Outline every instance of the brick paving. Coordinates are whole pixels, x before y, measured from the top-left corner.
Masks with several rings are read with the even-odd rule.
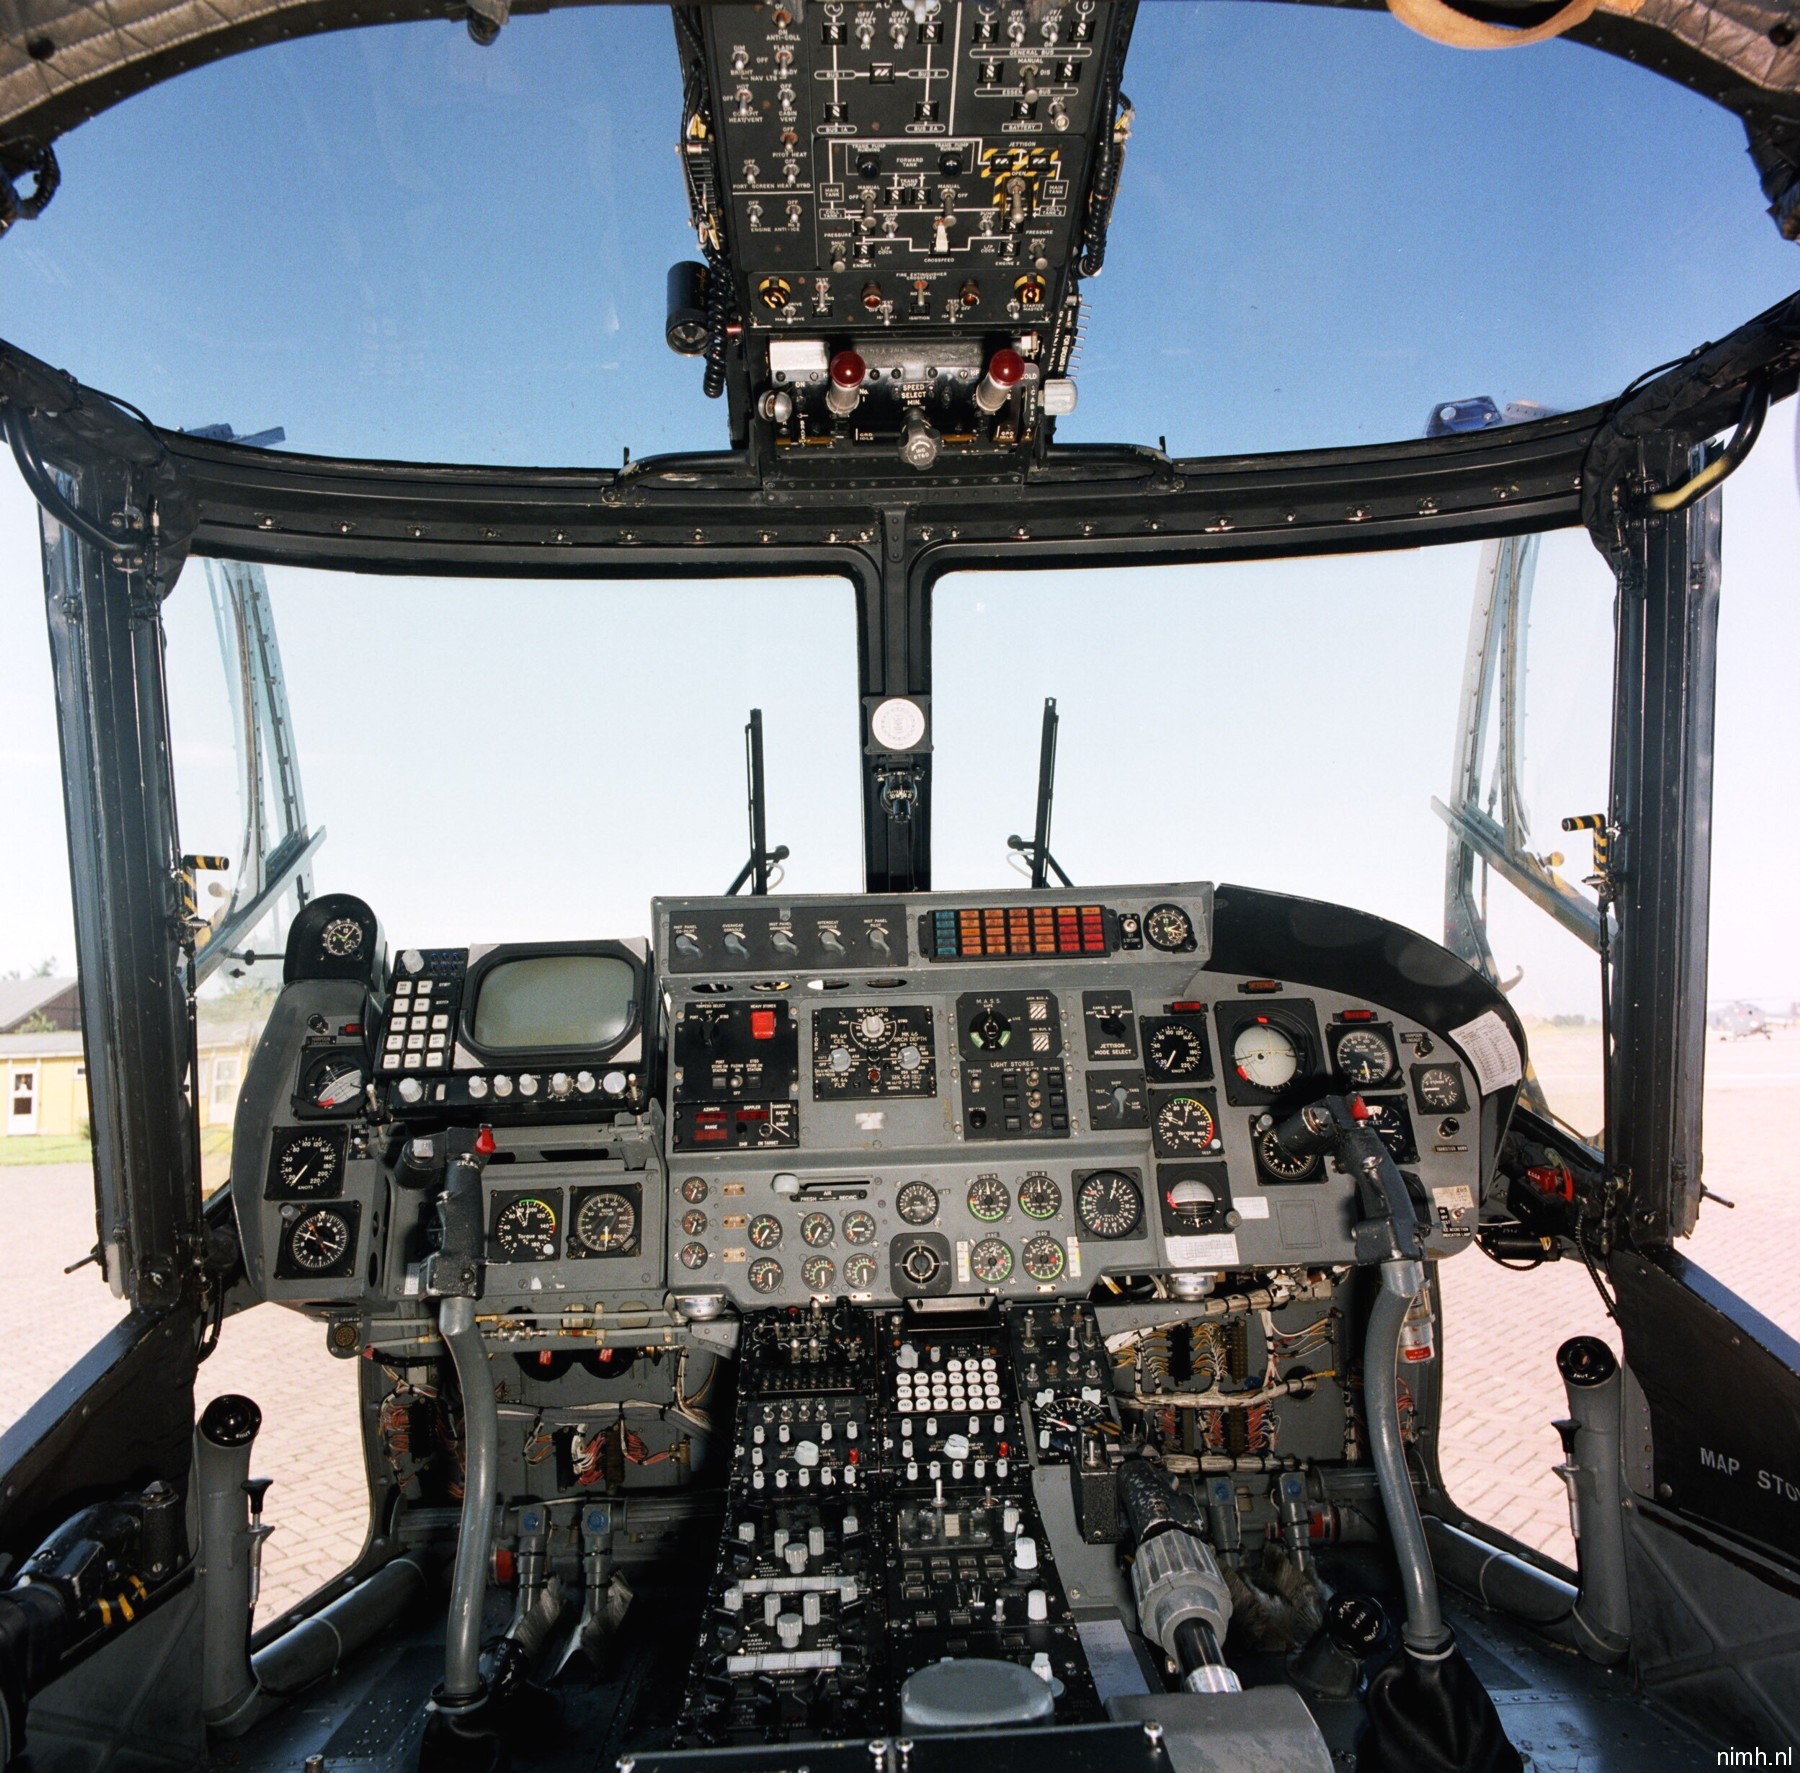
[[[1554,1366],[1555,1349],[1571,1334],[1594,1332],[1617,1342],[1587,1273],[1578,1263],[1558,1263],[1527,1275],[1507,1272],[1471,1251],[1443,1268],[1446,1403],[1441,1455],[1448,1483],[1463,1506],[1527,1543],[1567,1560],[1572,1557],[1563,1488],[1551,1471],[1561,1452],[1551,1421],[1566,1408]],[[267,1509],[278,1530],[266,1545],[262,1616],[277,1612],[344,1567],[362,1544],[366,1523],[355,1415],[356,1367],[326,1354],[321,1328],[295,1313],[267,1305],[228,1323],[220,1348],[200,1373],[200,1401],[233,1389],[255,1397],[265,1417],[254,1470],[276,1478]],[[1708,1202],[1687,1252],[1785,1329],[1800,1335],[1800,1160],[1785,1130],[1800,1099],[1800,1030],[1778,1030],[1773,1038],[1708,1043],[1706,1176],[1712,1190],[1738,1203],[1735,1212]],[[123,1313],[92,1267],[62,1275],[93,1241],[92,1196],[84,1167],[0,1167],[0,1428],[9,1424]],[[1598,1045],[1590,1033],[1549,1031],[1534,1044],[1554,1099],[1572,1106],[1591,1085]]]

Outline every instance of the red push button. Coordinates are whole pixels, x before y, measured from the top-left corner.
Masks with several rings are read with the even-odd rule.
[[[749,1015],[751,1036],[755,1040],[762,1041],[775,1039],[776,1029],[776,1011],[768,1008],[752,1008]]]

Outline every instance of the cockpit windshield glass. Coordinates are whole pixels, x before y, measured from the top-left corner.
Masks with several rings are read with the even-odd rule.
[[[1506,988],[1546,1066],[1542,1100],[1586,1138],[1600,1129],[1600,972],[1595,952],[1538,902],[1551,892],[1587,907],[1585,840],[1562,836],[1559,821],[1607,806],[1613,580],[1584,531],[1529,538],[1524,600],[1471,627],[1498,543],[1362,556],[1088,572],[955,575],[934,591],[934,885],[949,888],[1023,883],[1008,836],[1032,837],[1044,698],[1057,698],[1058,735],[1050,851],[1078,885],[1195,878],[1241,883],[1366,910],[1445,941],[1447,875],[1467,876],[1465,929],[1450,944]],[[1518,638],[1507,721],[1499,719],[1507,688],[1473,699],[1465,666],[1472,651],[1491,652],[1510,628]],[[1514,810],[1510,827],[1491,823],[1504,781]],[[1463,829],[1487,845],[1463,856]]]
[[[861,881],[854,603],[839,579],[568,583],[393,579],[269,567],[265,577],[276,622],[307,817],[322,836],[312,869],[314,892],[353,891],[375,907],[398,945],[647,936],[648,896],[669,880],[694,893],[723,892],[748,856],[745,729],[752,705],[765,708],[768,844],[789,846],[784,882],[795,891],[856,891]],[[219,641],[199,563],[192,563],[165,606],[180,835],[185,850],[233,855],[243,830]],[[582,997],[596,1017],[612,1013],[616,991]],[[356,665],[367,649],[387,662],[373,680]]]
[[[679,68],[668,8],[609,4],[514,20],[489,49],[476,46],[457,19],[333,33],[228,58],[136,96],[58,141],[63,183],[37,225],[18,228],[0,253],[0,331],[15,344],[131,400],[169,427],[230,426],[239,437],[283,428],[286,447],[310,453],[417,460],[615,466],[627,446],[635,454],[726,445],[724,405],[702,396],[700,366],[663,343],[666,269],[695,254],[676,151],[681,111]]]
[[[454,19],[336,32],[227,58],[124,101],[59,141],[63,177],[55,202],[0,250],[0,303],[8,339],[182,428],[222,425],[312,454],[574,466],[729,443],[725,403],[703,397],[702,366],[664,343],[666,269],[696,256],[677,147],[683,117],[679,57],[666,7],[607,4],[515,17],[485,49]],[[1377,10],[1163,1],[1141,6],[1123,83],[1135,111],[1102,276],[1087,282],[1076,409],[1058,422],[1063,441],[1166,442],[1178,454],[1255,452],[1417,437],[1446,405],[1461,428],[1604,399],[1641,371],[1729,328],[1792,289],[1799,260],[1769,222],[1736,118],[1703,98],[1615,57],[1564,42],[1513,55],[1468,55],[1423,41]]]
[[[1562,41],[1511,54],[1473,54],[1427,42],[1378,9],[1201,2],[1141,6],[1123,81],[1135,113],[1102,276],[1086,287],[1078,412],[1058,426],[1061,440],[1156,440],[1180,455],[1260,452],[1418,437],[1444,405],[1457,429],[1585,406],[1779,300],[1800,281],[1800,261],[1766,216],[1739,120],[1700,96],[1618,58]]]

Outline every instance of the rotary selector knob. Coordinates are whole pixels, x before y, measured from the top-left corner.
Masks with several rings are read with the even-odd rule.
[[[510,1076],[502,1074],[495,1077],[493,1081],[493,1092],[496,1097],[503,1099],[511,1097],[514,1091],[514,1084]]]
[[[845,952],[843,941],[839,933],[832,929],[825,929],[820,932],[820,944],[829,953],[841,955]]]
[[[847,1047],[832,1047],[829,1057],[829,1065],[832,1072],[839,1075],[847,1074],[855,1064],[854,1056]]]
[[[784,929],[776,929],[771,935],[771,945],[776,952],[785,955],[793,955],[799,952],[790,932]]]
[[[565,1072],[557,1072],[550,1075],[549,1086],[551,1095],[558,1099],[565,1099],[572,1093],[573,1081],[570,1075]]]
[[[416,1078],[408,1077],[402,1079],[398,1086],[398,1093],[402,1101],[410,1105],[414,1105],[421,1101],[424,1093],[422,1083]]]
[[[484,1076],[476,1075],[469,1078],[467,1088],[470,1099],[478,1101],[486,1098],[489,1092],[489,1085]]]
[[[747,957],[749,952],[742,936],[736,932],[728,932],[724,939],[724,945],[728,953],[739,958]]]
[[[401,954],[401,967],[409,974],[415,975],[421,972],[424,966],[424,958],[420,951],[413,949],[408,949]]]
[[[919,1047],[909,1044],[900,1048],[897,1057],[899,1065],[903,1071],[911,1072],[920,1069],[922,1057]]]
[[[674,945],[677,952],[685,957],[697,957],[701,951],[699,942],[693,935],[684,932],[676,936]]]
[[[593,1073],[584,1070],[577,1073],[575,1077],[575,1087],[579,1094],[586,1095],[592,1094],[597,1087],[597,1083]]]
[[[520,1095],[528,1098],[536,1096],[540,1087],[538,1078],[530,1074],[522,1074],[518,1080],[518,1090]]]
[[[886,1018],[878,1012],[871,1011],[863,1016],[859,1023],[859,1032],[862,1039],[872,1044],[880,1041],[885,1038],[888,1032],[888,1024]]]

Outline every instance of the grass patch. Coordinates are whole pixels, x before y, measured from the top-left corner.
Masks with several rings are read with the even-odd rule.
[[[19,1135],[0,1139],[0,1166],[21,1165],[92,1164],[92,1149],[88,1138],[74,1135]]]

